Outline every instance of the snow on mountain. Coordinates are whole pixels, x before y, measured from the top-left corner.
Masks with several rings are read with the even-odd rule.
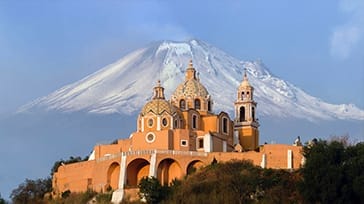
[[[25,112],[39,109],[66,112],[75,112],[79,111],[106,114],[115,112],[119,113],[132,114],[139,111],[142,107],[152,96],[152,88],[160,78],[168,98],[179,83],[183,82],[185,70],[190,59],[192,59],[195,68],[198,72],[201,81],[208,90],[213,99],[215,112],[222,110],[233,113],[233,103],[236,97],[236,90],[242,79],[245,67],[250,81],[255,88],[255,99],[258,103],[259,115],[265,116],[302,118],[307,120],[326,119],[347,119],[364,120],[364,111],[351,104],[336,105],[325,102],[306,93],[297,87],[271,74],[261,61],[240,61],[215,47],[196,39],[185,42],[179,42],[165,41],[152,44],[147,47],[139,49],[125,56],[118,61],[105,67],[98,71],[72,84],[63,87],[47,96],[38,99],[20,108],[17,112]]]

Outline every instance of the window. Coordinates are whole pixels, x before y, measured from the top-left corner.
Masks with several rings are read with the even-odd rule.
[[[188,146],[188,144],[187,140],[181,140],[181,146]]]
[[[201,108],[201,103],[199,99],[195,99],[195,109],[200,110]]]
[[[199,138],[198,141],[198,148],[203,148],[204,146],[204,142],[203,138]]]
[[[165,118],[162,119],[162,124],[164,127],[168,125],[168,120]]]
[[[186,109],[186,104],[184,99],[181,99],[180,102],[180,108],[182,109]]]
[[[174,120],[174,128],[178,128],[178,120]]]
[[[151,117],[148,121],[148,127],[152,127],[154,122],[154,121]]]
[[[239,119],[240,122],[242,122],[246,120],[245,117],[245,107],[241,106],[243,107],[240,107],[239,114],[240,118]]]
[[[211,101],[208,101],[208,111],[211,111]]]
[[[227,118],[223,118],[223,120],[222,129],[223,133],[227,133],[228,126],[228,122]]]
[[[148,143],[151,143],[155,141],[155,135],[153,133],[149,133],[145,136],[147,137],[145,138]]]
[[[192,128],[195,129],[197,128],[197,116],[195,115],[193,115],[192,120]]]
[[[244,97],[244,92],[242,92],[241,94],[241,98],[243,101]]]

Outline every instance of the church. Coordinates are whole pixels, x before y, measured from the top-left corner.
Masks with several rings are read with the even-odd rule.
[[[137,186],[140,179],[146,176],[156,177],[163,185],[167,185],[175,178],[180,179],[215,160],[222,162],[234,159],[241,160],[249,160],[254,164],[263,168],[296,169],[300,167],[304,161],[301,151],[302,147],[294,145],[274,144],[259,145],[259,121],[256,116],[257,104],[254,100],[254,87],[250,86],[246,71],[236,91],[236,100],[231,102],[234,107],[235,117],[231,118],[227,112],[213,113],[213,98],[197,76],[196,70],[191,60],[185,72],[185,79],[177,87],[168,101],[164,93],[164,89],[158,80],[153,90],[153,95],[150,101],[146,103],[139,113],[136,123],[136,130],[126,139],[120,139],[113,143],[95,146],[89,160],[60,166],[54,174],[52,183],[54,194],[59,195],[66,191],[81,192],[91,189],[98,192],[105,192],[109,190],[113,190],[112,202],[118,203],[126,196],[135,196],[138,190]]]

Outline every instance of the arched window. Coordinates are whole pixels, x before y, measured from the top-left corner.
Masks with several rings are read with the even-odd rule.
[[[195,115],[193,115],[192,120],[192,128],[195,129],[197,128],[197,116]]]
[[[195,99],[195,109],[200,110],[201,106],[201,103],[199,99]]]
[[[223,120],[222,129],[223,133],[227,133],[228,126],[228,122],[227,118],[223,118]]]
[[[255,109],[256,108],[252,107],[252,120],[255,121]]]
[[[245,99],[244,98],[244,92],[241,92],[241,100]]]
[[[239,119],[240,122],[242,122],[246,120],[245,115],[245,107],[241,106],[243,107],[240,107],[239,114],[240,118]]]
[[[176,120],[178,119],[174,120],[174,128],[178,128],[178,120]]]
[[[211,101],[208,101],[208,111],[211,111],[212,107],[211,109]]]
[[[165,118],[162,119],[162,124],[164,127],[168,125],[168,120]]]
[[[181,99],[180,102],[180,108],[184,110],[185,108],[186,110],[186,104],[184,99]]]

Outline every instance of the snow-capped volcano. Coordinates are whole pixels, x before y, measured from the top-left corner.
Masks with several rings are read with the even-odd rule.
[[[79,111],[95,113],[121,113],[132,114],[139,111],[142,107],[152,96],[152,88],[160,78],[166,94],[167,98],[184,79],[184,72],[191,58],[193,61],[194,67],[198,71],[201,83],[205,85],[214,102],[214,107],[215,112],[222,110],[233,113],[233,104],[236,98],[236,90],[242,79],[245,68],[250,82],[255,89],[255,99],[258,103],[258,114],[262,116],[287,117],[301,118],[310,120],[321,119],[347,119],[364,120],[364,111],[351,104],[333,105],[311,96],[292,84],[276,77],[267,69],[261,61],[241,61],[206,43],[198,40],[191,40],[186,42],[163,41],[137,50],[125,56],[118,61],[105,67],[98,71],[72,84],[63,87],[47,96],[38,99],[20,108],[19,112],[31,111],[36,109],[47,110],[53,110],[65,112],[75,112]]]

